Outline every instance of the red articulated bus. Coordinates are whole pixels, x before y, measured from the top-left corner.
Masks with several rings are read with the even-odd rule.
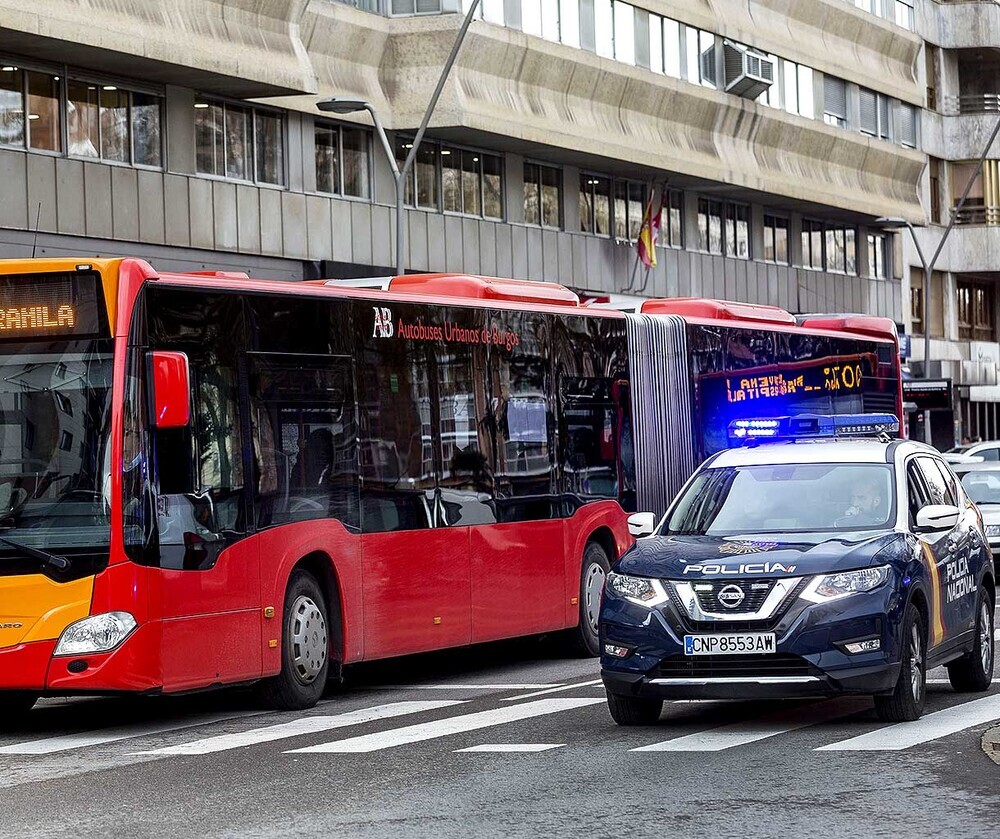
[[[597,654],[597,608],[607,568],[628,545],[627,511],[660,509],[700,460],[718,446],[720,421],[780,411],[853,412],[901,408],[898,356],[892,322],[854,316],[795,319],[780,310],[707,301],[651,301],[636,315],[581,306],[575,294],[559,285],[454,275],[397,276],[368,289],[330,281],[282,283],[223,273],[165,274],[136,259],[0,261],[0,712],[8,720],[44,695],[120,692],[172,693],[254,681],[268,704],[281,708],[308,708],[344,664],[559,630],[586,654]]]

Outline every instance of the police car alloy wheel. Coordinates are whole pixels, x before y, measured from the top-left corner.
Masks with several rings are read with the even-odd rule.
[[[973,648],[967,656],[948,665],[949,678],[953,688],[960,692],[980,692],[988,690],[992,682],[995,657],[995,650],[993,616],[993,601],[986,589],[981,588],[977,599],[975,637]]]
[[[912,603],[907,606],[900,636],[902,648],[899,675],[893,693],[889,695],[875,696],[875,708],[880,719],[887,722],[900,722],[916,720],[923,714],[926,690],[926,636],[923,617]]]

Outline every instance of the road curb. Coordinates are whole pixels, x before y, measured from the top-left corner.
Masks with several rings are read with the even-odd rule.
[[[984,733],[982,740],[982,748],[985,754],[996,764],[1000,766],[1000,726],[995,726]]]

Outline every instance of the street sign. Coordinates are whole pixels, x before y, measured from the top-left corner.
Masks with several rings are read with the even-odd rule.
[[[898,335],[899,343],[899,355],[901,359],[909,359],[911,355],[911,336],[906,334]]]
[[[950,379],[942,380],[908,380],[902,382],[904,401],[913,403],[918,411],[933,410],[950,410],[952,406],[952,383]]]

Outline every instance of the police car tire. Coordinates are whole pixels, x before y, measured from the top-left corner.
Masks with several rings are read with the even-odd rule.
[[[664,701],[655,699],[644,698],[615,694],[608,691],[607,696],[608,708],[614,722],[620,726],[629,726],[652,725],[659,721]]]
[[[993,602],[986,588],[980,588],[976,604],[976,621],[974,646],[968,655],[947,665],[949,679],[954,690],[958,692],[983,692],[989,689],[992,682],[995,658],[994,629],[992,624]],[[988,668],[983,666],[983,639],[994,647],[990,651]],[[982,624],[984,613],[987,621],[986,632],[984,632]]]
[[[0,728],[6,727],[12,723],[16,723],[30,711],[38,700],[38,694],[24,691],[0,692]]]
[[[294,605],[303,598],[308,598],[318,609],[326,626],[327,635],[329,639],[329,611],[322,590],[314,577],[304,570],[296,570],[290,577],[286,591],[282,619],[283,628],[281,640],[281,669],[278,675],[257,683],[257,695],[263,706],[276,710],[303,710],[314,707],[324,692],[331,662],[329,651],[320,671],[311,682],[305,683],[295,675],[293,658],[294,612]]]
[[[893,692],[888,695],[875,695],[874,700],[877,716],[884,722],[898,722],[913,721],[919,719],[923,712],[926,694],[926,631],[922,615],[911,602],[906,608],[901,633],[902,654],[900,672]],[[919,671],[920,684],[919,699],[913,696],[911,677],[911,642],[914,625],[916,626],[921,645]]]
[[[569,643],[573,651],[583,657],[597,657],[600,653],[599,633],[592,628],[588,612],[587,589],[592,567],[598,566],[606,577],[610,569],[610,561],[604,549],[597,542],[589,541],[584,548],[579,587],[579,621],[577,626],[569,631]],[[599,602],[595,605],[599,607]]]

